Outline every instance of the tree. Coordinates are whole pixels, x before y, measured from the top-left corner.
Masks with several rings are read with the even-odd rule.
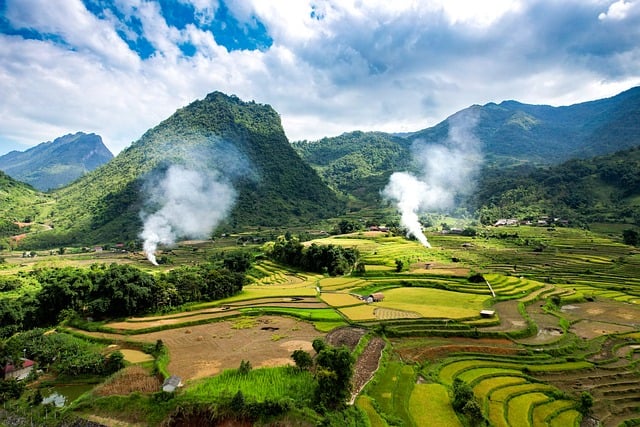
[[[308,370],[313,364],[313,360],[310,354],[303,350],[298,349],[293,352],[291,356],[295,363],[297,367],[301,370]]]
[[[317,408],[322,411],[325,409],[338,409],[344,407],[351,394],[351,380],[353,373],[354,358],[349,349],[345,347],[336,348],[327,346],[319,352],[316,358],[316,373],[315,377],[318,383],[318,386],[315,391],[314,401]]]
[[[591,409],[593,405],[593,397],[589,392],[585,391],[581,393],[580,400],[580,401],[578,409],[583,415],[588,415],[591,411]]]
[[[317,352],[315,353],[320,353],[320,351],[327,347],[327,345],[323,339],[321,338],[317,338],[312,341],[312,348]]]
[[[252,367],[250,361],[246,360],[241,360],[241,362],[238,371],[241,374],[245,375],[249,373],[251,371]]]
[[[639,246],[640,244],[640,234],[638,231],[631,229],[627,229],[623,231],[623,240],[625,244],[635,246]]]

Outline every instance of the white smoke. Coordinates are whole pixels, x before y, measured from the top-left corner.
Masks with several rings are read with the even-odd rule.
[[[143,249],[150,262],[157,266],[155,253],[159,245],[173,245],[178,238],[207,238],[211,232],[228,214],[236,199],[236,193],[233,187],[223,179],[217,171],[205,171],[173,165],[169,167],[160,181],[150,189],[150,201],[158,208],[152,213],[142,212],[141,217],[144,224],[140,237],[144,240]]]
[[[394,203],[401,215],[401,225],[407,228],[408,234],[414,236],[426,247],[431,247],[423,232],[419,219],[421,213],[453,207],[457,195],[468,194],[473,188],[475,179],[482,161],[480,141],[473,135],[472,131],[478,120],[475,109],[467,109],[449,118],[449,130],[447,140],[441,144],[431,145],[418,141],[413,144],[414,158],[420,172],[416,174],[405,172],[397,172],[391,175],[389,182],[382,192],[383,196]]]

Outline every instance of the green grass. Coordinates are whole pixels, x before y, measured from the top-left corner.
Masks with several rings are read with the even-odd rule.
[[[386,427],[387,425],[383,418],[378,413],[373,405],[373,400],[368,396],[364,395],[360,395],[356,400],[355,405],[360,409],[367,415],[370,427]]]
[[[258,402],[269,400],[277,401],[285,398],[293,400],[301,404],[308,404],[311,400],[314,388],[312,374],[307,371],[301,371],[294,367],[287,366],[283,367],[254,369],[243,375],[237,370],[226,370],[219,375],[201,380],[186,388],[179,398],[186,402],[196,403],[213,401],[218,398],[233,396],[240,390],[246,399]]]
[[[526,426],[531,425],[530,413],[533,409],[534,406],[550,400],[548,396],[540,392],[535,392],[533,393],[527,393],[519,395],[509,399],[507,406],[507,421],[513,426]]]
[[[550,419],[549,426],[552,427],[569,427],[578,426],[582,418],[579,412],[574,409],[569,409],[561,412],[556,416]]]
[[[462,427],[451,405],[448,389],[444,386],[440,384],[416,384],[411,394],[409,405],[411,415],[414,421],[417,426],[446,427]]]
[[[406,365],[399,362],[389,362],[385,368],[380,370],[375,377],[371,388],[368,393],[378,404],[383,412],[388,415],[402,419],[403,425],[410,426],[414,425],[409,408],[409,400],[415,384],[415,373],[412,366]]]
[[[533,408],[532,415],[532,421],[534,426],[548,425],[548,420],[552,418],[552,416],[564,410],[575,407],[575,402],[567,400],[555,400],[550,402],[544,403],[537,405]]]
[[[239,309],[242,313],[254,315],[255,314],[272,314],[289,315],[304,320],[314,322],[318,321],[329,322],[340,322],[344,320],[342,316],[334,310],[329,308],[325,309],[311,309],[275,307],[264,307],[247,307]]]

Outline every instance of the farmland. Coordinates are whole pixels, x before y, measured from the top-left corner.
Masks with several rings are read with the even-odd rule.
[[[609,427],[638,421],[640,406],[638,396],[640,346],[640,252],[607,235],[566,228],[517,227],[501,234],[490,228],[477,238],[438,234],[428,235],[434,248],[428,249],[411,240],[378,232],[356,233],[319,239],[313,243],[358,248],[364,268],[360,273],[334,277],[294,269],[263,258],[247,273],[250,281],[238,294],[215,301],[194,303],[174,312],[74,324],[59,329],[77,336],[130,348],[142,348],[161,341],[167,350],[166,374],[181,376],[184,386],[179,396],[191,402],[229,387],[219,399],[241,391],[246,399],[262,399],[274,375],[283,378],[277,395],[289,400],[288,390],[304,389],[307,378],[288,371],[294,349],[313,353],[312,343],[315,338],[337,339],[336,331],[344,331],[338,342],[346,344],[364,361],[356,364],[364,381],[355,405],[372,425],[435,425],[450,426],[471,425],[471,414],[453,411],[452,385],[458,380],[469,386],[484,418],[491,425],[577,425],[595,420]],[[111,413],[97,394],[83,399],[76,412],[86,414],[92,408],[103,417],[133,421],[133,415]],[[90,255],[43,257],[32,265],[89,264]],[[153,273],[136,254],[114,256],[113,261],[142,266]],[[256,372],[250,377],[236,377],[236,369],[248,360]],[[373,336],[383,338],[385,345],[376,345],[376,358],[364,349]],[[586,392],[594,399],[591,408],[582,407],[581,396]],[[199,241],[197,254],[217,250]],[[3,275],[18,270],[9,257]],[[188,252],[188,243],[173,251],[178,258]],[[383,294],[381,301],[365,302],[368,295]],[[311,398],[307,390],[296,394],[305,402]],[[151,362],[131,360],[133,366]],[[142,385],[145,375],[135,372]],[[481,317],[482,309],[493,313]],[[154,424],[155,417],[143,422]]]

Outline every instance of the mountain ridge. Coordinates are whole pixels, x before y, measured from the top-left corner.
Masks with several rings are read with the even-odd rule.
[[[14,150],[0,157],[0,169],[15,179],[29,184],[42,191],[46,191],[61,187],[70,183],[84,174],[93,170],[112,159],[113,155],[104,144],[100,136],[93,133],[79,132],[58,137],[52,141],[44,142],[22,152]]]

